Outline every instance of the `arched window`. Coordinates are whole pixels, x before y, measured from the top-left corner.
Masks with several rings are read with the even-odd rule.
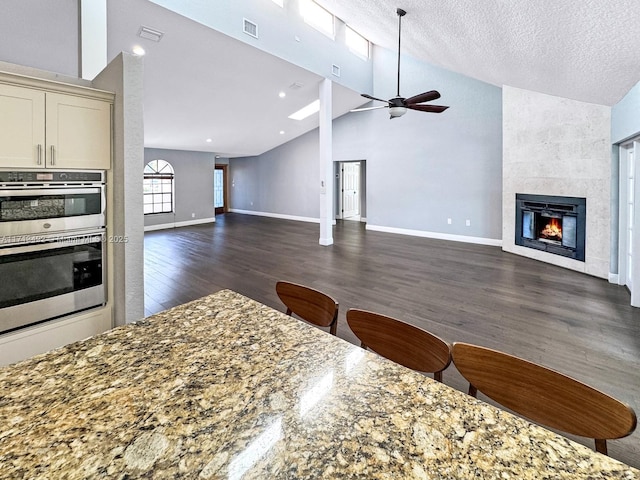
[[[173,212],[174,171],[172,166],[164,160],[159,159],[150,161],[144,168],[144,181],[143,185],[144,201],[144,214],[165,213],[169,213]]]

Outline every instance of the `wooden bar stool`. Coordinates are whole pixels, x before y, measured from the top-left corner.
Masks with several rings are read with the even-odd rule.
[[[454,342],[452,350],[453,361],[458,370],[470,383],[469,394],[475,397],[478,391],[511,410],[539,424],[571,434],[595,439],[596,451],[607,455],[606,440],[624,437],[632,433],[636,427],[636,415],[632,408],[616,399],[577,380],[545,367],[505,353],[487,348],[464,343]]]
[[[447,368],[451,361],[450,347],[448,343],[429,332],[397,319],[368,311],[353,309],[349,309],[346,315],[348,325],[355,334],[361,341],[362,348],[368,348],[386,358],[414,370],[427,373],[433,373],[435,380],[442,382],[442,371]]]
[[[276,292],[281,300],[287,308],[287,315],[295,314],[304,320],[320,327],[329,327],[329,333],[335,336],[337,331],[337,322],[339,305],[333,298],[317,290],[301,285],[283,281],[279,281],[276,285]]]

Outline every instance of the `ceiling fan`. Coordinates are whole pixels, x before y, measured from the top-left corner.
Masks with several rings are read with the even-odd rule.
[[[368,99],[387,103],[387,105],[353,109],[351,112],[365,111],[383,108],[389,108],[390,118],[392,119],[404,115],[408,109],[426,112],[440,113],[450,107],[439,105],[425,105],[424,102],[428,102],[440,98],[440,93],[434,90],[426,92],[408,98],[400,97],[400,67],[401,19],[406,13],[405,9],[397,8],[398,22],[398,60],[397,83],[397,96],[386,101],[367,94],[360,94],[364,97]]]

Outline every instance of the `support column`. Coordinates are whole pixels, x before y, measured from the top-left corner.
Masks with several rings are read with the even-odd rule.
[[[328,79],[323,79],[320,84],[319,91],[320,106],[319,119],[319,155],[320,169],[320,233],[319,244],[324,246],[333,245],[333,240],[332,230],[333,224],[333,209],[334,189],[333,172],[332,149],[332,81]]]
[[[114,325],[118,326],[140,320],[144,317],[144,225],[142,179],[142,169],[144,165],[143,84],[143,58],[122,52],[92,81],[93,87],[116,93],[113,114],[113,127],[114,131],[112,167],[107,174],[107,183],[108,195],[111,201],[108,209],[107,232],[110,237],[126,239],[125,241],[108,243],[108,302],[114,306]]]

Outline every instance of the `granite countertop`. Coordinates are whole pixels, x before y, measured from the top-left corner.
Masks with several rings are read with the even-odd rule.
[[[212,295],[0,370],[0,478],[92,478],[305,479],[309,478],[416,479],[640,479],[639,471],[384,359],[229,290]]]

